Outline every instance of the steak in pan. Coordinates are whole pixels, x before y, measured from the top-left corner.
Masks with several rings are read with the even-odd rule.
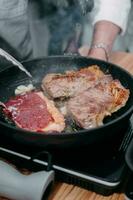
[[[95,65],[75,71],[68,71],[63,74],[48,74],[43,78],[42,85],[45,95],[44,95],[42,91],[37,92],[37,91],[26,92],[26,93],[16,96],[10,99],[5,105],[4,111],[7,116],[19,127],[28,130],[38,132],[61,132],[65,129],[66,132],[73,122],[80,127],[86,129],[97,127],[103,124],[103,121],[106,116],[110,116],[114,112],[125,106],[129,96],[130,91],[122,86],[119,80],[113,80],[112,74],[106,74],[102,72],[98,66]],[[54,102],[49,99],[49,97],[54,99]],[[47,93],[50,94],[46,97]]]
[[[64,130],[65,126],[65,121],[63,116],[58,110],[55,106],[53,101],[50,100],[46,97],[45,97],[41,91],[37,92],[36,91],[32,91],[21,95],[16,96],[12,98],[6,103],[5,104],[6,108],[4,108],[4,113],[13,121],[14,121],[17,126],[24,129],[37,132],[49,132],[53,131],[56,132],[60,132]]]
[[[69,114],[79,126],[85,129],[87,129],[97,127],[103,124],[103,119],[107,116],[111,115],[114,111],[115,112],[125,105],[129,97],[129,90],[124,88],[118,80],[111,80],[110,76],[106,76],[98,82],[94,87],[89,88],[86,90],[80,93],[68,101],[67,109],[69,112]]]
[[[63,74],[56,74],[58,73],[52,74],[47,74],[44,78],[42,82],[42,86],[43,90],[47,92],[53,99],[58,98],[65,98],[72,97],[81,92],[93,86],[99,78],[100,78],[105,75],[104,74],[100,69],[98,66],[94,65],[94,66],[83,68],[79,70],[75,71],[68,71]]]

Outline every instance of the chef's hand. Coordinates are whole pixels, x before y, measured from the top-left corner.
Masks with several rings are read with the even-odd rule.
[[[95,58],[107,61],[107,56],[106,58],[105,51],[101,48],[93,49],[89,49],[89,46],[87,45],[85,45],[81,47],[78,49],[79,54],[82,56]]]
[[[107,61],[109,58],[110,53],[111,53],[114,42],[117,36],[121,31],[121,28],[115,24],[109,21],[105,20],[101,20],[101,21],[95,23],[93,30],[91,45],[91,46],[90,50],[88,46],[84,46],[79,49],[79,53],[83,56],[87,56],[100,59],[105,60]]]

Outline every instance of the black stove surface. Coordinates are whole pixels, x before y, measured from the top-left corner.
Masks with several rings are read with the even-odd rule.
[[[130,122],[127,131],[114,141],[113,139],[108,142],[102,144],[97,144],[90,146],[86,146],[75,149],[76,148],[66,149],[58,149],[49,151],[50,155],[52,155],[52,167],[55,171],[57,180],[64,181],[69,183],[78,185],[85,188],[90,189],[96,192],[100,193],[104,195],[108,195],[116,191],[121,190],[122,181],[127,174],[127,169],[124,158],[125,152],[130,140],[132,136],[132,126]],[[48,164],[48,160],[46,154],[47,153],[43,153],[44,149],[33,149],[29,147],[25,147],[20,144],[16,143],[12,141],[7,141],[6,139],[2,138],[0,142],[0,156],[6,158],[11,161],[16,163],[18,166],[27,167],[34,171],[39,170],[46,169]]]

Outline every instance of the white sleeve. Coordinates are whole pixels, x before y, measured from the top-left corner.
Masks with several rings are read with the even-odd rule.
[[[124,34],[127,26],[129,12],[131,7],[131,0],[94,0],[94,8],[91,15],[92,17],[92,23],[94,24],[99,21],[104,20],[110,21],[111,22],[115,24],[121,28],[121,34]]]

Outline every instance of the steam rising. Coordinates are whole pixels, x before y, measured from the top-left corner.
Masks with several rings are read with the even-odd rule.
[[[82,38],[83,34],[84,24],[86,20],[86,15],[93,7],[93,0],[45,0],[44,3],[42,10],[42,14],[43,14],[47,24],[49,34],[48,45],[47,54],[50,55],[61,55],[66,50],[72,53],[77,52],[78,47],[82,46],[81,45]]]

